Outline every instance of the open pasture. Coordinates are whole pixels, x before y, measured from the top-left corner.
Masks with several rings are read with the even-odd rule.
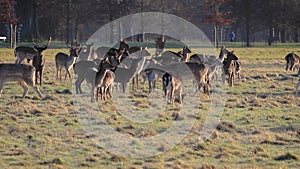
[[[294,92],[298,79],[295,72],[285,72],[285,62],[284,58],[290,51],[300,55],[300,47],[277,48],[229,48],[238,56],[242,63],[241,80],[236,80],[232,88],[226,88],[226,105],[218,126],[209,139],[201,145],[197,139],[209,108],[210,98],[201,94],[196,120],[189,134],[175,146],[165,152],[164,145],[157,150],[163,152],[157,156],[142,158],[129,158],[120,156],[107,151],[92,140],[90,136],[83,129],[78,118],[78,110],[73,108],[76,103],[73,83],[69,79],[60,81],[55,79],[55,66],[54,57],[57,52],[68,52],[63,49],[49,49],[45,51],[46,62],[43,79],[44,83],[40,90],[46,99],[40,100],[35,92],[31,88],[25,99],[20,98],[22,91],[21,87],[16,83],[7,83],[4,87],[4,91],[0,103],[0,168],[148,168],[196,168],[300,168],[300,97],[295,97]],[[119,114],[113,103],[115,99],[111,101],[99,101],[100,110],[108,124],[118,132],[128,134],[132,137],[154,137],[169,127],[172,122],[180,120],[175,111],[181,107],[177,104],[168,107],[165,111],[160,113],[155,121],[146,128],[143,124],[134,123]],[[146,109],[150,105],[144,97],[148,93],[146,84],[131,97],[135,109],[140,110]],[[13,63],[15,58],[11,49],[0,49],[0,63]],[[162,96],[161,81],[155,92],[157,96]],[[201,49],[193,49],[193,52],[201,53]],[[88,92],[88,88],[84,87],[84,91]],[[169,49],[176,51],[180,49]]]

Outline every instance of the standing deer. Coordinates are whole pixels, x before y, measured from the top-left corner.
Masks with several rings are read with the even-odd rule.
[[[35,47],[25,46],[19,46],[14,49],[14,54],[16,58],[15,63],[17,64],[21,64],[25,58],[29,64],[30,60],[33,60],[33,58],[38,52]],[[50,36],[48,42],[46,46],[48,47],[50,44],[52,38]]]
[[[59,77],[60,81],[62,76],[61,71],[62,67],[65,67],[66,71],[65,78],[66,79],[68,75],[71,81],[71,77],[70,70],[75,62],[76,58],[78,57],[81,50],[80,46],[79,46],[75,40],[74,39],[71,45],[72,46],[66,45],[69,47],[70,51],[70,55],[68,55],[64,53],[60,52],[56,54],[55,58],[56,66],[56,79],[58,79]]]
[[[298,94],[299,90],[298,92],[300,85],[300,68],[298,71],[298,77],[299,79],[296,85],[296,96],[298,96]]]
[[[189,47],[188,46],[184,46],[182,50],[183,51],[176,52],[178,53],[171,51],[166,51],[162,53],[161,52],[161,56],[155,58],[156,60],[160,62],[160,63],[165,65],[170,64],[174,62],[186,62],[188,57],[188,53],[191,53],[191,51]]]
[[[237,56],[233,54],[234,51],[230,52],[229,51],[227,58],[224,59],[223,64],[223,65],[225,76],[221,76],[224,78],[223,81],[224,83],[225,81],[226,75],[228,75],[228,83],[231,88],[232,86],[235,78],[235,74],[238,74],[239,79],[240,77],[240,73],[239,73],[241,68],[241,64]]]
[[[101,61],[101,62],[98,69],[94,68],[90,68],[86,69],[86,73],[85,78],[87,83],[91,85],[91,102],[94,102],[95,100],[95,92],[98,92],[98,87],[101,87],[110,86],[103,83],[107,82],[111,82],[111,80],[109,79],[105,79],[105,77],[109,78],[110,77],[114,78],[114,76],[105,76],[108,71],[110,71],[110,69],[115,69],[115,68],[119,63],[119,61],[117,57],[113,56],[111,57],[107,57]],[[105,96],[107,94],[105,92],[108,90],[104,90],[104,92]]]
[[[23,97],[24,98],[28,92],[28,87],[27,85],[31,86],[38,94],[41,99],[43,98],[41,93],[39,89],[35,84],[35,69],[34,67],[30,65],[20,64],[0,64],[0,98],[3,91],[3,87],[4,83],[8,82],[15,81],[19,82],[23,89],[24,90],[22,98]]]
[[[286,70],[294,71],[297,67],[299,71],[300,69],[300,57],[297,55],[293,53],[289,53],[286,57],[285,55],[286,65]]]
[[[84,52],[80,52],[78,59],[81,60],[85,61],[90,59],[93,52],[92,48],[93,44],[93,43],[89,44],[86,44],[86,51]]]
[[[146,59],[145,58],[141,58],[133,59],[129,58],[132,62],[130,68],[117,67],[115,71],[115,82],[117,83],[121,83],[122,87],[122,91],[124,94],[126,87],[127,83],[129,82],[135,77],[139,70],[144,64]]]
[[[34,55],[33,59],[32,64],[35,68],[35,77],[36,75],[35,79],[35,83],[38,84],[38,75],[39,77],[41,87],[42,85],[42,79],[43,71],[45,63],[44,50],[46,50],[48,47],[50,43],[51,39],[51,37],[50,37],[48,42],[47,45],[45,45],[41,47],[37,45],[33,47],[35,48],[37,52],[36,55]]]
[[[175,101],[175,94],[178,93],[179,101],[180,104],[182,104],[182,99],[183,85],[181,79],[177,77],[170,75],[172,74],[166,73],[162,76],[163,89],[164,93],[164,94],[166,101],[170,101],[170,102],[172,105]]]

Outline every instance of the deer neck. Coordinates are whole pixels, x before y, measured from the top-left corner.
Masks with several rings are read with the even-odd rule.
[[[223,48],[220,52],[219,56],[219,60],[222,62],[223,62],[226,54],[227,54]]]

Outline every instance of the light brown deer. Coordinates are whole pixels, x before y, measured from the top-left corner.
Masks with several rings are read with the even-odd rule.
[[[98,87],[102,87],[106,86],[105,84],[103,85],[107,80],[107,82],[111,81],[109,79],[105,79],[105,74],[106,76],[107,71],[110,71],[110,69],[114,69],[119,63],[118,58],[114,56],[110,57],[107,57],[101,61],[101,62],[98,69],[94,68],[87,68],[85,78],[87,83],[91,85],[91,102],[95,102],[95,92],[98,92]],[[109,86],[108,84],[107,86]],[[114,58],[116,59],[113,59]]]
[[[19,46],[14,49],[14,54],[16,58],[15,63],[17,64],[21,64],[25,58],[26,59],[29,64],[30,60],[33,60],[33,58],[37,53],[38,55],[38,52],[35,47],[27,46]],[[44,45],[48,47],[49,46],[52,39],[52,37],[49,37],[49,39],[47,45]]]
[[[164,94],[166,101],[169,101],[172,105],[175,101],[175,96],[178,92],[179,102],[181,105],[183,101],[182,91],[183,93],[183,87],[182,80],[178,77],[172,76],[171,74],[167,73],[166,73],[162,76],[163,88]]]
[[[8,82],[15,81],[19,82],[23,89],[24,90],[22,98],[23,97],[24,98],[28,92],[28,87],[27,85],[31,86],[38,94],[41,99],[43,98],[43,97],[38,87],[36,86],[35,81],[35,69],[33,66],[22,64],[0,64],[0,98],[3,91],[3,87],[4,83]]]
[[[75,62],[76,58],[78,57],[81,50],[80,46],[76,43],[78,42],[74,40],[71,45],[70,47],[67,43],[68,48],[69,46],[70,51],[70,55],[65,54],[65,53],[60,52],[56,54],[55,58],[56,66],[56,79],[60,79],[60,81],[62,76],[61,71],[62,67],[65,67],[66,71],[65,78],[66,79],[68,75],[71,81],[71,77],[70,70]]]

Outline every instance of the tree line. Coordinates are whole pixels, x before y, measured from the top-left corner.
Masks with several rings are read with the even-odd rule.
[[[159,12],[172,14],[187,20],[197,26],[215,42],[226,40],[229,31],[234,31],[236,34],[236,40],[245,42],[246,46],[250,46],[252,41],[264,41],[271,46],[275,41],[285,42],[289,41],[298,42],[300,29],[300,1],[296,0],[87,0],[0,0],[0,20],[1,24],[0,31],[1,35],[7,34],[7,28],[13,30],[9,36],[14,37],[14,32],[19,35],[20,41],[29,41],[44,40],[52,36],[54,40],[61,41],[71,41],[74,37],[80,41],[84,41],[102,26],[120,17],[141,12]]]

